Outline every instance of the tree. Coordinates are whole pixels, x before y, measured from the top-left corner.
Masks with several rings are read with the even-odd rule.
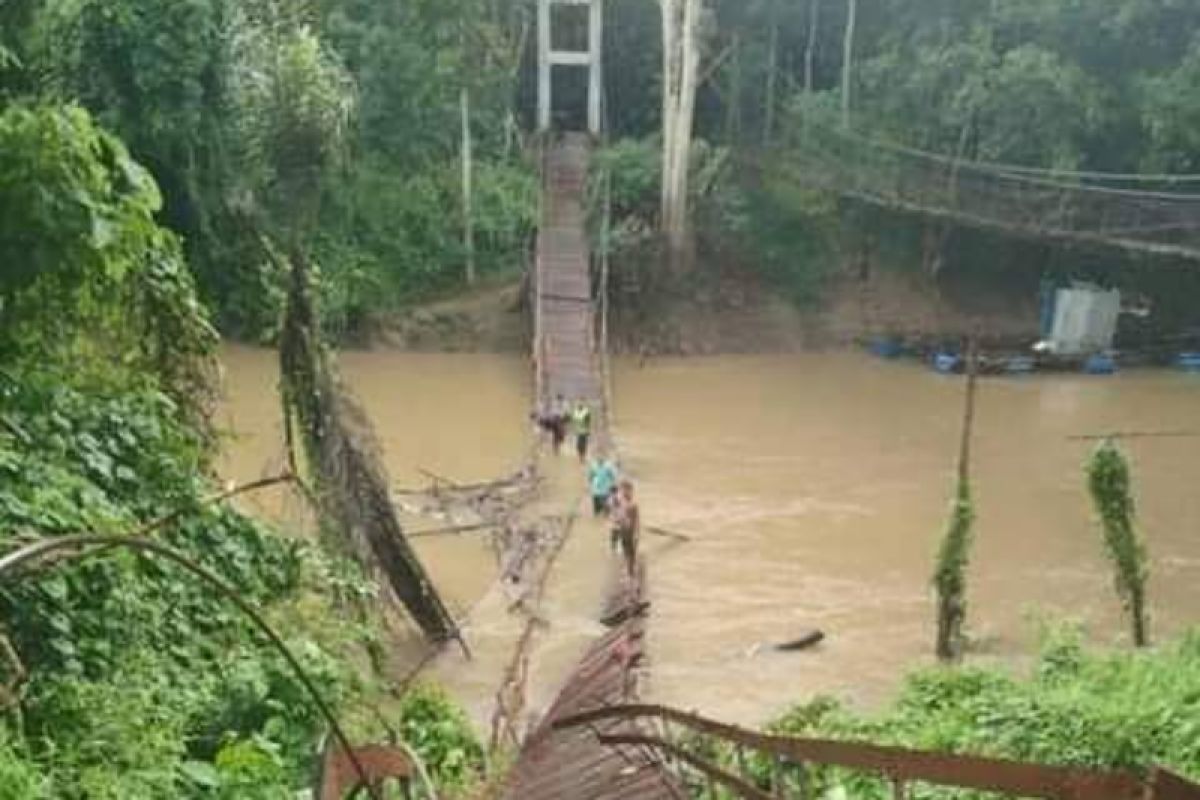
[[[848,4],[847,20],[845,28],[843,50],[842,77],[842,126],[850,128],[851,99],[853,84],[853,66],[855,39],[858,16],[857,11],[857,0],[847,0]]]
[[[1146,593],[1149,574],[1147,553],[1134,525],[1135,503],[1132,495],[1129,463],[1126,457],[1112,441],[1105,441],[1093,454],[1087,466],[1089,491],[1098,515],[1107,554],[1113,565],[1116,590],[1129,617],[1135,646],[1144,647],[1150,643],[1146,607]]]
[[[663,157],[661,224],[672,267],[677,270],[688,266],[690,243],[688,214],[689,170],[701,52],[700,29],[704,9],[703,0],[659,0],[662,12],[663,56],[663,95],[662,99]]]
[[[16,105],[0,113],[0,264],[0,358],[49,359],[70,371],[83,363],[80,354],[99,355],[113,369],[157,377],[164,391],[176,402],[193,429],[207,431],[212,394],[210,380],[216,336],[196,298],[176,236],[156,223],[162,197],[150,173],[134,160],[119,139],[99,127],[87,112],[77,107]]]

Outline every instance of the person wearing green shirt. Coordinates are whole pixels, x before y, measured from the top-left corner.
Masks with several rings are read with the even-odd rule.
[[[571,417],[576,437],[576,450],[581,462],[586,461],[592,428],[592,409],[582,400],[578,400],[571,413]]]
[[[588,470],[588,480],[594,515],[598,517],[603,515],[608,511],[610,500],[616,488],[618,476],[616,467],[611,459],[600,456],[592,461]]]

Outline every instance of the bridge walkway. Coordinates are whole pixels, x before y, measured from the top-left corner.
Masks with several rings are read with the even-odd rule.
[[[681,799],[687,797],[675,776],[652,749],[643,747],[614,747],[601,744],[595,733],[638,733],[638,723],[617,722],[586,729],[557,730],[553,724],[574,714],[604,706],[636,701],[645,660],[645,569],[640,566],[634,577],[616,577],[597,616],[612,627],[590,646],[526,739],[502,795],[511,800],[552,800]],[[587,136],[567,134],[549,144],[545,155],[542,225],[538,243],[535,283],[535,355],[538,399],[545,403],[561,395],[569,401],[583,399],[600,412],[596,414],[596,443],[607,446],[608,429],[600,361],[595,345],[595,320],[587,240],[585,198],[591,143]]]

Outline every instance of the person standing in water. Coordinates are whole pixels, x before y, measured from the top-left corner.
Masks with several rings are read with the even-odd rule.
[[[624,558],[628,575],[632,578],[636,570],[638,540],[640,533],[640,510],[634,497],[634,488],[632,482],[626,479],[621,481],[613,503],[611,512],[612,524],[611,542],[614,549],[619,548]]]
[[[566,430],[570,415],[570,409],[563,395],[559,393],[550,408],[548,416],[548,424],[551,435],[553,451],[557,455],[561,451],[561,447],[566,436]]]
[[[602,516],[608,512],[611,499],[617,483],[617,470],[611,459],[600,455],[589,464],[588,473],[588,480],[594,516],[598,517]]]
[[[581,463],[586,461],[592,429],[592,408],[581,399],[576,401],[575,406],[571,413],[571,418],[576,438],[576,450]]]

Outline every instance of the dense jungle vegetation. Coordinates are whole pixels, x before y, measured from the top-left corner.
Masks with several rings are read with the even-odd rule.
[[[295,103],[286,84],[269,85],[283,67],[308,86],[318,70],[346,129],[334,168],[321,170],[308,242],[323,270],[326,320],[334,334],[352,333],[368,317],[463,285],[469,273],[513,273],[524,266],[537,206],[528,144],[535,100],[535,22],[531,0],[377,3],[360,0],[199,0],[195,2],[10,0],[3,9],[0,93],[10,101],[75,103],[89,110],[156,178],[165,199],[159,221],[180,237],[203,299],[221,330],[249,337],[273,336],[281,296],[276,263],[262,250],[262,218],[287,192],[267,140],[268,91],[282,122]],[[800,299],[812,299],[829,271],[865,247],[891,263],[930,262],[922,221],[834,202],[772,171],[753,168],[764,150],[783,148],[804,119],[837,114],[844,86],[854,130],[949,156],[1052,169],[1185,174],[1196,170],[1200,10],[1186,0],[1103,0],[1087,3],[976,0],[856,4],[852,31],[845,0],[704,0],[702,7],[692,209],[706,245],[744,260]],[[606,7],[605,115],[622,245],[656,229],[662,72],[659,4],[650,0],[612,0]],[[948,264],[1029,265],[1010,276],[1052,267],[1064,273],[1100,264],[1119,270],[1128,260],[1104,251],[1081,253],[957,229],[940,233],[941,258]],[[466,238],[461,166],[464,109],[473,153],[472,236]],[[561,74],[555,81],[562,121],[577,123],[584,93],[575,75]]]
[[[834,198],[804,182],[804,170],[788,171],[796,138],[806,125],[849,126],[857,135],[955,158],[1046,170],[1151,174],[1196,172],[1200,151],[1194,125],[1199,108],[1200,8],[1184,0],[1098,0],[1094,2],[951,0],[851,3],[844,0],[758,0],[749,3],[709,0],[700,37],[703,56],[697,104],[693,207],[702,252],[712,260],[745,262],[799,301],[819,300],[822,285],[838,270],[851,274],[873,263],[932,274],[945,285],[968,273],[989,290],[1034,292],[1039,276],[1094,278],[1151,293],[1164,319],[1189,317],[1177,299],[1199,289],[1189,270],[1146,271],[1146,259],[1100,248],[1074,247],[958,226]],[[607,57],[618,65],[606,74],[610,136],[621,143],[612,152],[614,207],[619,219],[616,246],[640,243],[655,230],[657,147],[651,139],[660,122],[657,4],[621,0],[610,4]],[[1108,188],[1190,191],[1190,183],[1099,182]]]
[[[211,461],[220,439],[210,423],[218,334],[273,338],[284,293],[280,252],[298,247],[318,265],[327,333],[350,335],[370,317],[464,285],[470,276],[518,274],[537,218],[536,182],[529,150],[533,10],[526,0],[6,0],[0,5],[0,553],[30,541],[79,532],[127,533],[179,512],[160,538],[225,579],[268,614],[363,739],[385,738],[375,707],[388,705],[382,688],[355,667],[383,634],[371,622],[345,622],[374,589],[352,566],[232,510],[203,502],[217,489]],[[899,261],[920,261],[922,222],[847,205],[759,168],[764,157],[787,159],[788,133],[808,115],[836,115],[845,100],[855,128],[939,153],[1046,168],[1150,172],[1200,172],[1200,6],[1192,0],[902,0],[856,5],[838,0],[709,0],[703,20],[692,208],[702,254],[732,250],[797,299],[811,299],[845,254],[869,238]],[[322,723],[281,661],[230,607],[177,568],[127,553],[105,552],[79,564],[46,564],[0,586],[0,677],[0,798],[285,798],[306,785]],[[1154,757],[1195,769],[1196,645],[1192,640],[1173,650],[1095,662],[1059,647],[1030,690],[988,673],[918,678],[890,719],[877,725],[807,708],[783,724],[897,738],[919,745],[966,744],[1000,732],[1013,755],[1118,763]],[[650,248],[658,222],[660,96],[659,6],[651,0],[610,0],[607,34],[606,149],[598,161],[611,172],[618,245]],[[450,702],[429,690],[390,710],[391,722],[427,759],[444,786],[467,785],[480,770],[480,750]],[[1065,264],[1108,258],[957,231],[945,241],[946,262]],[[1095,714],[1094,748],[1072,751],[1077,719],[1067,699],[1113,690]],[[464,114],[474,151],[474,194],[468,221],[460,184]],[[850,8],[858,8],[854,37],[846,37]],[[1031,724],[1035,711],[1061,726]],[[1144,686],[1160,704],[1138,704]]]

